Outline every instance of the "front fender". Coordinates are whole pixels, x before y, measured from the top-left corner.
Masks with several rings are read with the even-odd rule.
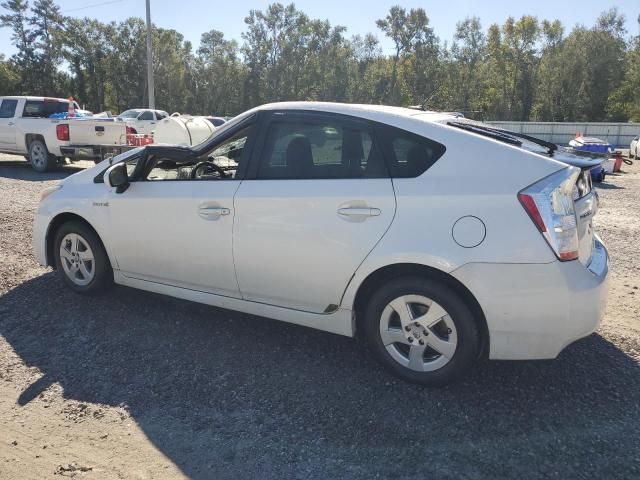
[[[106,201],[99,197],[89,198],[85,196],[75,195],[74,188],[70,185],[65,185],[62,190],[51,195],[46,202],[41,203],[36,213],[34,224],[34,230],[33,247],[36,258],[40,263],[53,264],[52,258],[48,258],[47,249],[53,229],[63,221],[71,220],[77,218],[87,223],[97,234],[101,240],[111,264],[113,268],[117,268],[117,262],[115,254],[111,250],[107,241],[108,209],[104,207]]]

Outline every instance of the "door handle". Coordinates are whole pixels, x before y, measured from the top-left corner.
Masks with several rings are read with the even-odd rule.
[[[14,124],[14,122],[8,122],[7,126],[8,125],[9,126],[13,126]]]
[[[208,207],[202,206],[204,207],[199,207],[198,212],[199,216],[205,219],[216,219],[221,216],[225,216],[230,214],[230,209],[223,207]]]
[[[363,216],[367,217],[378,216],[381,214],[381,210],[377,208],[361,207],[346,207],[340,208],[337,211],[339,215],[348,216],[359,216],[363,217]]]

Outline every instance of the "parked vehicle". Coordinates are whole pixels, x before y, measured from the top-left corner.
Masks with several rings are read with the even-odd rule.
[[[637,158],[640,154],[640,137],[636,136],[631,142],[630,145],[629,154],[629,158]]]
[[[555,160],[548,149],[535,150],[504,135],[467,127],[453,116],[394,107],[301,102],[265,105],[242,114],[216,130],[210,139],[195,147],[146,145],[67,178],[44,192],[34,220],[33,247],[38,262],[55,267],[66,284],[77,293],[98,294],[114,283],[311,327],[338,334],[365,338],[377,360],[403,379],[439,386],[459,378],[480,359],[548,359],[556,357],[568,344],[595,331],[602,317],[607,294],[609,256],[591,224],[598,205],[586,171]]]
[[[223,125],[223,124],[227,122],[227,118],[223,117],[205,116],[204,119],[211,123],[214,127],[218,127]]]
[[[602,164],[598,167],[594,167],[591,171],[592,179],[597,182],[601,182],[605,180],[606,175],[606,171],[604,167],[604,162],[608,159],[610,155],[614,153],[614,148],[610,143],[595,137],[585,137],[579,134],[577,137],[569,142],[570,147],[577,151],[599,154],[602,159]]]
[[[80,118],[74,119],[52,119],[48,116],[69,111],[69,101],[65,99],[38,97],[0,97],[0,153],[6,153],[24,155],[35,170],[42,172],[49,170],[66,157],[72,160],[85,159],[101,159],[101,145],[118,145],[126,141],[126,124],[116,123],[109,119]]]
[[[163,119],[169,117],[168,113],[162,110],[142,109],[131,109],[123,112],[116,117],[117,120],[125,121],[129,126],[135,129],[137,134],[151,134],[154,130],[158,122]]]

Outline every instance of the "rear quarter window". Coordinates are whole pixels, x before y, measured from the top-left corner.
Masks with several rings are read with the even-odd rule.
[[[377,126],[376,131],[381,141],[381,146],[392,178],[415,178],[427,171],[446,152],[446,147],[440,143],[410,132],[392,126]]]

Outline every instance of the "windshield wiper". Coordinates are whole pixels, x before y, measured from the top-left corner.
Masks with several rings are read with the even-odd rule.
[[[520,147],[522,146],[522,142],[508,132],[476,125],[471,123],[451,121],[446,124],[458,128],[492,138],[501,142]]]

